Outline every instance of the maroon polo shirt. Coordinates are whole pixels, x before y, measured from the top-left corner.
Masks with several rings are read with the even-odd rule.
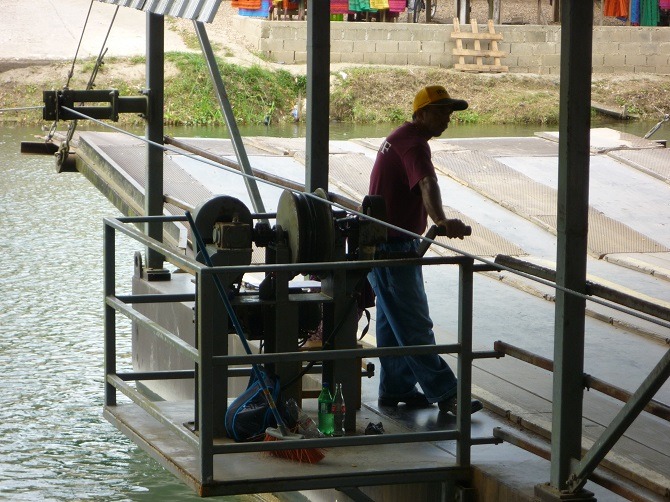
[[[429,136],[412,123],[406,122],[390,134],[382,144],[377,155],[370,179],[369,194],[383,196],[386,204],[387,222],[417,234],[422,234],[426,227],[427,215],[418,182],[427,176],[436,177],[435,170],[431,160],[431,152],[428,143]],[[389,228],[388,237],[399,237],[407,236]]]

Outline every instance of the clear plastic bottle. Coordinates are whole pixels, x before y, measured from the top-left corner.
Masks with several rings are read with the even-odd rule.
[[[336,384],[335,393],[333,399],[332,409],[334,425],[333,436],[342,436],[345,434],[345,430],[344,426],[345,422],[346,408],[343,395],[341,382]]]
[[[333,398],[330,393],[328,383],[323,383],[322,390],[318,398],[318,427],[322,434],[330,437],[333,433],[334,425],[332,409]]]
[[[289,415],[298,426],[298,432],[306,438],[314,438],[323,437],[323,434],[319,430],[317,425],[310,416],[301,409],[293,398],[289,398],[286,403],[286,409]]]

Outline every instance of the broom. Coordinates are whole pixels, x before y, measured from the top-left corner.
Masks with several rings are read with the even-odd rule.
[[[266,429],[265,441],[304,439],[304,436],[290,432],[277,409],[273,398],[266,384],[261,371],[256,364],[252,364],[252,369],[277,424],[277,428],[270,427]],[[300,462],[316,463],[323,459],[325,455],[323,449],[313,448],[305,448],[301,449],[272,450],[268,452],[274,456]],[[236,332],[247,354],[252,356],[252,351],[245,337],[237,316],[218,276],[213,274],[214,282],[220,297],[232,322]],[[189,210],[185,214],[197,243],[197,248],[201,250],[205,263],[209,267],[214,267],[212,262],[198,228],[197,229]]]

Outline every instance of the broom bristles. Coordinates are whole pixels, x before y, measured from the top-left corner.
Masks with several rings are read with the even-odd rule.
[[[298,449],[272,450],[266,452],[273,456],[302,463],[307,463],[314,464],[320,462],[325,456],[325,450],[318,448],[300,448]],[[295,434],[285,438],[278,430],[274,429],[268,428],[265,435],[265,441],[280,441],[284,439],[292,439],[303,438],[303,436]]]

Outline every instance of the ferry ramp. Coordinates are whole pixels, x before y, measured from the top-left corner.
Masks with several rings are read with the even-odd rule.
[[[472,225],[476,238],[454,243],[460,249],[487,259],[499,254],[514,255],[534,263],[551,265],[555,259],[555,180],[551,178],[557,167],[557,145],[549,139],[539,137],[433,141],[434,156],[447,213]],[[663,305],[670,305],[670,276],[668,264],[669,232],[663,232],[669,212],[662,202],[670,200],[668,182],[649,173],[666,160],[667,152],[645,143],[640,150],[624,150],[643,164],[651,159],[652,168],[637,168],[620,160],[622,150],[593,149],[597,165],[590,215],[594,238],[589,244],[592,254],[588,261],[589,276],[619,289],[641,295]],[[497,430],[508,444],[473,448],[473,465],[484,486],[493,486],[527,500],[535,484],[548,480],[548,462],[544,460],[551,431],[551,373],[510,357],[475,362],[473,394],[485,402],[487,410],[473,417],[475,432]],[[479,275],[475,283],[475,346],[489,350],[498,339],[524,348],[551,359],[553,344],[553,293],[547,287],[504,271]],[[667,349],[668,330],[601,306],[590,306],[593,314],[587,320],[586,371],[632,392]],[[667,421],[643,412],[607,458],[601,481],[613,480],[655,501],[670,494],[670,429]],[[107,133],[81,133],[78,151],[85,163],[81,170],[127,213],[142,206],[144,170],[142,142]],[[217,192],[233,193],[249,205],[244,189],[233,188],[236,174],[202,162],[176,149],[166,154],[164,193],[193,207]],[[330,154],[332,191],[362,201],[379,139],[334,142]],[[245,143],[253,168],[279,175],[299,184],[304,179],[304,139],[249,138]],[[455,338],[455,271],[431,272],[425,279],[438,343],[451,343]],[[445,424],[432,410],[381,409],[376,401],[375,379],[363,382],[363,420],[382,420],[386,426],[412,430],[438,429]],[[587,391],[584,403],[583,446],[591,445],[622,405],[610,397]],[[217,139],[187,140],[210,152],[234,161],[235,157],[230,140]],[[646,193],[634,206],[629,182],[642,174]],[[630,205],[630,212],[608,213],[600,201],[619,196],[619,206]],[[273,210],[281,189],[268,187],[264,196],[268,210]],[[451,443],[442,442],[426,453],[427,458],[453,450]],[[666,382],[655,398],[662,403],[670,403],[670,388]],[[599,500],[618,500],[618,494],[589,485],[599,493]],[[150,437],[151,424],[126,433]],[[170,439],[162,448],[153,443],[157,457],[174,447]],[[124,419],[128,424],[143,423],[134,410]],[[182,214],[182,207],[166,204],[166,213]],[[363,342],[374,345],[373,329]],[[616,169],[617,179],[606,183]],[[436,253],[452,252],[434,247]],[[366,465],[363,457],[354,461]]]

